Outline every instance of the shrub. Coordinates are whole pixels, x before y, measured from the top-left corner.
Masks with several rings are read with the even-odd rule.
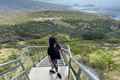
[[[99,49],[101,50],[96,50],[96,51],[90,54],[89,55],[89,59],[90,65],[91,63],[93,67],[94,66],[96,68],[98,68],[104,70],[106,69],[107,70],[111,68],[111,64],[113,64],[112,58],[111,54],[107,51],[103,50]]]
[[[120,43],[120,39],[112,38],[105,41],[112,44],[119,44]]]
[[[13,60],[17,58],[17,55],[13,52],[14,53],[10,56],[9,56],[8,60]]]
[[[88,40],[93,40],[100,39],[104,39],[105,35],[103,32],[97,31],[85,30],[86,31],[82,31],[81,35],[83,39]]]
[[[45,40],[29,40],[31,41],[27,41],[26,44],[27,45],[42,45],[43,43],[43,45],[47,44],[47,41]]]

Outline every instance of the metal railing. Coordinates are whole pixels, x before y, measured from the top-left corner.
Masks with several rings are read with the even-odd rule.
[[[43,58],[47,56],[47,51],[46,53],[47,49],[47,46],[30,46],[23,48],[20,52],[17,59],[16,60],[12,60],[12,61],[6,63],[0,64],[0,80],[30,80],[28,75],[31,68],[37,66],[35,65],[43,59]]]
[[[18,80],[24,79],[25,80],[29,80],[29,78],[22,63],[21,63],[20,59],[17,59],[3,64],[0,64],[0,69],[2,69],[4,70],[0,72],[0,80]],[[13,77],[14,75],[14,79]],[[16,76],[16,74],[17,74],[17,75]],[[17,78],[18,79],[16,79],[16,78]],[[20,78],[22,79],[19,79]]]
[[[41,61],[41,60],[47,56],[47,46],[29,46],[24,48],[23,48],[20,55],[19,56],[17,60],[10,61],[10,62],[2,64],[0,64],[0,69],[4,68],[2,69],[5,69],[1,72],[0,73],[0,80],[30,80],[28,75],[31,68],[36,66],[37,63]],[[64,46],[64,51],[63,49],[62,54],[65,64],[69,66],[69,69],[68,80],[100,80],[99,78],[88,69],[87,68],[87,67],[80,63],[73,57],[69,46],[65,47]]]
[[[70,48],[69,44],[65,50],[64,48],[63,55],[65,63],[69,65],[69,69],[68,80],[100,80],[98,76],[91,72],[87,67],[76,60],[72,55]]]

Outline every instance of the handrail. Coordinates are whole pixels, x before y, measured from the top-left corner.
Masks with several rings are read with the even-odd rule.
[[[93,80],[101,80],[89,70],[85,67],[87,66],[84,66],[84,65],[80,63],[76,60],[73,58],[71,58],[75,63],[79,65],[81,70],[85,72],[85,74],[86,74]]]
[[[83,71],[88,77],[89,75],[89,79],[92,80],[100,80],[99,77],[94,74],[88,69],[87,68],[87,67],[79,62],[73,57],[71,52],[70,47],[71,46],[67,45],[67,49],[65,49],[63,50],[69,54],[65,54],[68,56],[70,57],[68,58],[70,58],[68,62],[69,62],[69,66],[70,66],[69,68],[74,68],[72,67],[71,66],[71,59],[75,64],[77,64],[79,66],[79,70],[78,73],[76,73],[73,71],[74,76],[75,75],[77,74],[76,79],[77,80],[81,79],[80,78],[80,72]]]
[[[13,60],[2,64],[0,64],[0,68],[1,67],[14,63],[19,61],[19,59],[15,59],[17,60]]]
[[[25,68],[24,59],[26,59],[26,57],[31,58],[29,59],[33,59],[32,55],[31,57],[29,53],[31,53],[30,49],[31,50],[32,49],[32,54],[34,55],[33,53],[35,53],[35,55],[40,55],[41,53],[42,55],[43,56],[39,59],[41,59],[45,56],[47,55],[42,53],[44,53],[44,52],[47,48],[47,46],[28,46],[23,48],[22,49],[22,50],[20,54],[17,59],[11,61],[1,64],[0,63],[0,68],[3,68],[4,70],[4,66],[8,66],[11,65],[10,70],[9,68],[6,73],[6,71],[4,72],[5,71],[1,72],[0,71],[1,76],[0,74],[0,79],[1,80],[1,78],[5,78],[2,80],[6,79],[4,80],[11,80],[11,79],[12,78],[12,80],[21,80],[22,79],[18,79],[16,78],[20,78],[21,75],[27,77],[23,79],[26,80],[30,80],[28,76],[28,74],[29,70],[28,72],[29,68],[28,70]],[[14,77],[15,76],[11,77],[11,78],[9,78],[10,76],[8,75],[15,71],[17,71],[17,69],[22,69],[22,72],[21,72]],[[35,62],[34,64],[33,60],[31,61],[33,62],[32,66],[35,66]],[[16,66],[14,68],[12,65],[12,64]],[[37,52],[39,54],[36,54]],[[22,60],[23,58],[23,62]]]
[[[20,61],[20,56],[19,58],[5,63],[0,64],[0,67],[5,66],[10,64],[15,63],[19,61]],[[20,55],[24,55],[24,53],[26,50],[24,49],[33,48],[31,47],[42,48],[47,48],[47,46],[28,46],[22,49],[22,54]],[[64,50],[65,50],[65,49],[64,48]],[[66,49],[66,51],[67,51],[67,50]]]
[[[64,52],[67,53],[63,55],[64,60],[66,55],[69,59],[68,60],[68,64],[69,68],[73,73],[72,74],[74,78],[75,76],[74,80],[80,80],[80,76],[81,72],[84,72],[86,76],[87,77],[91,80],[100,80],[97,76],[90,71],[86,66],[80,63],[73,57],[71,52],[70,47],[71,46],[67,45],[67,49],[64,48]],[[43,48],[44,49],[45,48],[46,50],[47,46],[30,46],[23,48],[22,53],[23,55],[25,51],[26,52],[27,49],[29,52],[29,49],[36,48],[40,49],[38,48]],[[18,59],[19,60],[14,60],[3,64],[0,64],[0,67],[14,63],[18,63],[16,62],[21,59],[19,57]],[[72,62],[73,60],[74,64],[78,65],[78,69],[79,68],[77,72],[77,73],[73,70],[75,70],[74,66],[73,68],[72,65],[73,67]],[[23,69],[23,73],[19,74],[22,75],[25,71],[25,74],[28,78],[28,74],[27,76],[26,71],[23,64],[20,62],[21,65]],[[15,77],[11,79],[13,80],[17,77],[19,77],[19,75],[18,75]],[[69,74],[68,77],[69,79],[70,72],[69,70]],[[29,78],[26,79],[29,80]],[[41,51],[42,49],[39,50]],[[46,56],[45,54],[44,56]]]

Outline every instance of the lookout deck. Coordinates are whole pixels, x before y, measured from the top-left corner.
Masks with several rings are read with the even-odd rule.
[[[63,63],[63,61],[59,61],[59,71],[62,76],[62,79],[59,79],[56,74],[50,74],[49,71],[51,69],[49,59],[48,61],[48,57],[46,57],[46,58],[41,61],[41,62],[36,65],[36,67],[33,67],[31,70],[29,75],[30,79],[31,80],[67,80],[68,74],[68,66],[65,66]]]
[[[56,74],[50,74],[49,71],[51,67],[51,63],[50,63],[48,58],[47,55],[47,46],[29,46],[24,48],[23,48],[20,55],[19,55],[17,59],[10,61],[6,63],[0,64],[0,69],[4,69],[2,70],[4,71],[0,72],[0,80],[100,80],[99,76],[98,76],[89,70],[85,65],[81,63],[73,57],[69,46],[64,47],[63,46],[64,50],[61,54],[61,59],[62,60],[58,61],[59,69],[58,68],[60,75],[61,73],[62,79],[59,79]]]

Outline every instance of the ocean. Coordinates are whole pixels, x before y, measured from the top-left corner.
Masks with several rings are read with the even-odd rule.
[[[120,4],[119,6],[120,0],[38,0],[40,1],[52,3],[56,4],[69,5],[71,9],[79,10],[84,12],[93,13],[99,13],[105,15],[111,16],[113,19],[120,20]]]

